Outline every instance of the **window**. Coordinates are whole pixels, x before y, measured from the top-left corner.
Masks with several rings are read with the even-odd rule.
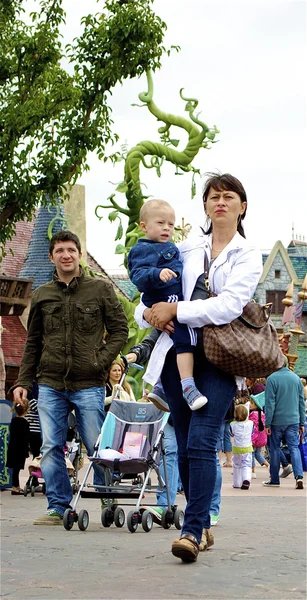
[[[282,315],[284,311],[284,305],[282,304],[282,300],[283,300],[285,296],[285,292],[283,291],[267,291],[266,294],[266,303],[272,303],[272,314],[277,315]]]
[[[275,270],[275,279],[280,279],[280,272],[281,274],[280,270]]]

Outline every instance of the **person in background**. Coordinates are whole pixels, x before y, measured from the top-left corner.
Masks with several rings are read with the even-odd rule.
[[[29,444],[33,459],[33,460],[41,455],[41,451],[42,441],[40,423],[39,419],[37,398],[38,396],[38,387],[36,382],[33,382],[32,394],[30,394],[29,405],[29,410],[25,417],[29,424]],[[32,485],[36,488],[39,484],[39,483],[36,477],[32,477]],[[26,484],[29,485],[30,480],[31,476],[30,476]]]
[[[253,451],[252,442],[253,422],[248,418],[249,416],[248,409],[243,404],[235,406],[234,415],[235,420],[230,423],[230,432],[233,439],[233,455],[232,459],[233,463],[233,487],[248,490],[251,482],[252,468],[252,453]]]
[[[261,483],[265,486],[276,487],[280,486],[279,476],[280,462],[280,446],[283,435],[284,436],[291,458],[291,462],[295,480],[295,485],[296,489],[303,489],[303,472],[301,456],[298,445],[300,436],[304,431],[305,417],[305,405],[303,387],[299,377],[288,368],[288,361],[286,357],[284,367],[270,375],[267,379],[265,393],[265,406],[266,432],[269,437],[270,461],[270,479]]]
[[[225,419],[221,427],[220,433],[217,444],[217,449],[220,462],[222,461],[222,456],[224,452],[226,460],[223,464],[223,467],[227,467],[232,468],[232,446],[230,432],[230,419]]]
[[[115,394],[119,392],[119,400],[128,401],[136,401],[131,385],[125,379],[120,386],[120,381],[123,375],[124,371],[124,366],[122,361],[117,358],[111,364],[107,374],[106,385],[106,393],[104,407],[105,405],[105,412],[108,412],[110,406]]]
[[[256,459],[261,466],[269,467],[269,463],[263,456],[262,452],[267,443],[267,436],[265,430],[265,416],[262,409],[264,405],[264,392],[250,396],[249,418],[253,423],[254,427],[252,435],[253,454],[252,455],[252,478],[256,478],[255,465],[255,461]]]
[[[20,487],[19,475],[20,470],[24,469],[25,461],[29,454],[28,450],[29,444],[29,425],[25,417],[29,409],[28,401],[27,401],[22,404],[15,403],[13,408],[14,414],[10,424],[10,434],[7,452],[7,459],[6,466],[12,469],[12,487],[11,494],[14,495],[24,494],[23,490]]]
[[[72,488],[66,466],[63,448],[66,441],[69,414],[74,408],[79,432],[88,454],[92,455],[94,447],[104,421],[105,378],[110,364],[119,353],[128,336],[128,325],[122,306],[109,282],[85,275],[80,263],[82,255],[80,239],[70,230],[61,230],[51,238],[49,246],[49,257],[55,268],[52,281],[39,287],[33,292],[28,321],[27,338],[17,383],[13,390],[14,403],[24,405],[35,379],[38,383],[38,409],[43,441],[41,467],[45,482],[48,505],[47,513],[34,520],[34,525],[61,525],[65,510],[71,507]],[[103,468],[94,465],[94,484],[105,485]]]
[[[210,506],[216,479],[217,462],[216,449],[219,432],[227,411],[235,395],[236,379],[207,361],[203,350],[201,329],[209,325],[220,325],[229,323],[242,314],[243,309],[254,294],[262,272],[262,254],[246,241],[242,224],[247,208],[247,196],[241,182],[235,177],[228,173],[210,175],[206,182],[203,197],[204,207],[208,223],[198,234],[189,237],[179,245],[180,257],[183,262],[182,280],[185,300],[174,302],[159,302],[150,308],[141,303],[136,309],[135,318],[141,327],[152,326],[162,331],[150,358],[144,379],[153,386],[160,376],[173,419],[178,447],[180,474],[187,502],[180,539],[174,540],[171,551],[174,556],[185,562],[197,561],[201,540],[205,541],[210,532]],[[194,376],[197,387],[209,402],[197,411],[191,411],[184,400],[174,351],[168,333],[173,331],[173,317],[180,322],[200,330],[199,341],[194,357]],[[215,296],[209,297],[205,284],[205,256],[209,264],[208,277],[211,289]]]

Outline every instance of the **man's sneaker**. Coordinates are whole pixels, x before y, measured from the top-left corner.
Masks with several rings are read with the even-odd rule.
[[[46,525],[48,526],[61,525],[63,521],[63,516],[54,509],[50,509],[43,515],[37,519],[32,523],[35,525]]]
[[[298,476],[297,478],[296,476],[296,489],[304,489],[303,481],[303,477]]]
[[[169,406],[166,399],[163,388],[160,384],[156,384],[148,395],[148,399],[160,410],[164,411],[165,412],[170,412],[169,410]]]
[[[140,511],[141,513],[147,510],[151,513],[153,518],[153,522],[157,524],[158,525],[162,526],[162,517],[163,509],[159,507],[153,506],[144,506],[140,508]]]
[[[201,394],[195,386],[189,386],[183,389],[183,397],[189,406],[192,411],[197,410],[204,406],[206,403],[207,405],[208,400],[205,396],[201,395]]]
[[[280,474],[280,478],[285,478],[289,476],[293,471],[292,467],[293,466],[289,465],[285,467],[284,466],[282,473]]]
[[[219,520],[219,514],[213,515],[211,513],[210,518],[211,527],[216,526]]]
[[[280,487],[280,483],[272,483],[271,480],[267,480],[269,481],[263,481],[262,484],[263,486],[268,487]]]

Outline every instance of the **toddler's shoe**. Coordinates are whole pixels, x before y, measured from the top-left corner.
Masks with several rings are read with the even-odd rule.
[[[204,406],[208,401],[208,399],[200,393],[198,389],[194,386],[189,386],[183,389],[183,396],[185,400],[189,406],[192,411],[197,410]]]
[[[161,410],[165,412],[170,412],[169,410],[169,406],[166,399],[163,388],[160,384],[156,384],[148,395],[148,399],[160,410]]]
[[[241,489],[244,490],[248,490],[250,486],[250,482],[248,480],[244,480],[241,486]]]

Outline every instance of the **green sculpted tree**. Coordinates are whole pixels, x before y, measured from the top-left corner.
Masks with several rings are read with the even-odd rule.
[[[182,89],[179,96],[186,102],[185,109],[189,114],[189,119],[164,112],[158,108],[153,99],[153,81],[151,72],[147,71],[148,91],[139,94],[139,98],[153,115],[164,124],[158,130],[161,142],[141,141],[125,155],[125,174],[124,181],[117,186],[116,191],[126,193],[126,206],[120,206],[113,193],[108,199],[110,204],[96,206],[96,215],[101,219],[100,208],[113,208],[108,218],[112,221],[119,218],[119,224],[116,239],[120,240],[124,234],[121,219],[121,215],[128,217],[128,225],[125,236],[125,245],[119,244],[115,252],[126,255],[142,234],[139,224],[139,213],[144,201],[148,196],[143,195],[140,179],[140,166],[142,165],[146,168],[155,168],[159,177],[161,173],[161,168],[164,160],[172,163],[176,168],[176,172],[192,172],[192,197],[196,194],[194,175],[200,171],[191,164],[201,148],[210,148],[211,143],[214,143],[218,131],[215,126],[211,129],[194,114],[199,102],[195,99],[184,97]],[[175,149],[179,144],[179,140],[170,138],[170,129],[173,125],[186,131],[188,135],[187,143],[184,149],[180,151]],[[151,157],[149,162],[145,162],[147,155]]]
[[[130,77],[138,76],[147,70],[159,68],[162,55],[165,50],[162,44],[166,25],[151,9],[152,0],[105,0],[103,12],[82,17],[83,32],[67,48],[62,47],[60,29],[66,22],[61,0],[40,0],[38,10],[31,14],[30,25],[23,16],[23,0],[3,0],[0,4],[0,191],[0,246],[13,235],[15,222],[24,219],[30,219],[39,201],[45,202],[47,194],[51,201],[63,196],[67,185],[74,184],[87,167],[87,152],[96,152],[100,158],[105,157],[105,147],[108,142],[114,143],[118,138],[112,128],[110,93],[116,84]],[[69,60],[71,66],[66,71],[62,64],[64,58]]]

